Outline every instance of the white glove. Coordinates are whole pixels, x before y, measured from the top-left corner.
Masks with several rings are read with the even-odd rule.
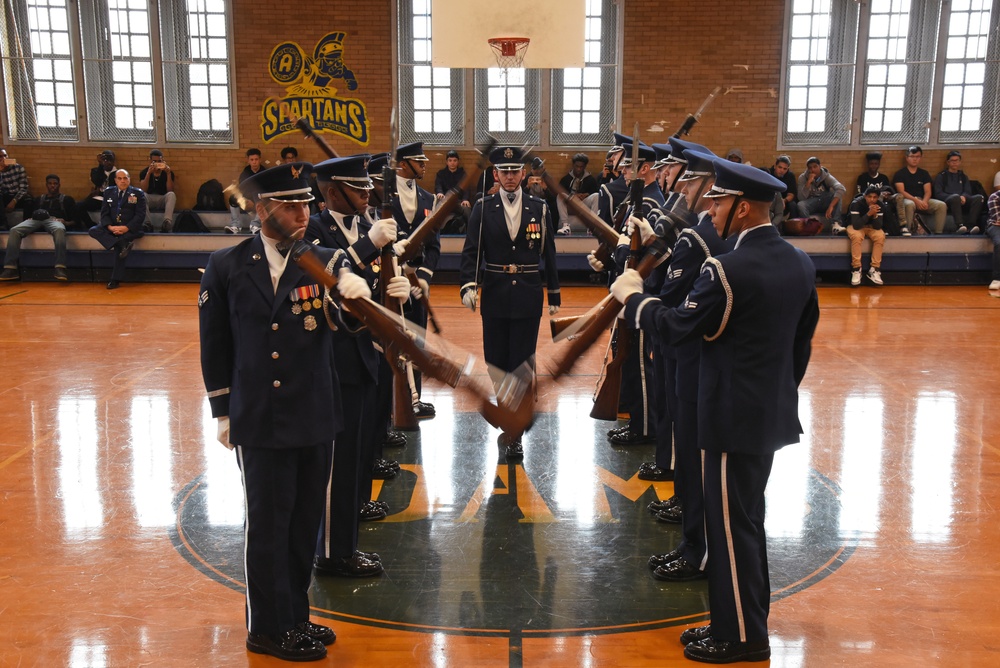
[[[477,302],[477,294],[475,290],[470,288],[462,294],[462,304],[474,312],[476,310]]]
[[[384,219],[380,219],[373,224],[369,232],[369,238],[376,248],[382,249],[388,242],[396,241],[397,233],[397,228],[396,221],[390,217]]]
[[[223,417],[217,418],[217,440],[225,447],[231,451],[235,446],[229,442],[230,426],[230,418],[227,416]]]
[[[596,272],[602,272],[604,269],[604,264],[596,258],[593,252],[592,252],[587,255],[587,259],[592,269]]]
[[[342,298],[347,299],[365,299],[371,297],[371,291],[366,280],[360,276],[353,273],[346,267],[341,269],[338,278],[337,288]]]
[[[393,298],[403,300],[408,300],[410,295],[410,284],[408,280],[405,276],[397,276],[390,278],[387,284],[387,294]]]
[[[620,234],[617,245],[622,246],[630,246],[631,242],[631,237],[627,234]]]
[[[393,244],[393,251],[396,256],[401,256],[406,249],[409,243],[409,237]]]
[[[623,305],[632,294],[642,294],[643,280],[640,274],[635,269],[626,269],[615,281],[611,287],[611,292],[615,299]]]
[[[556,305],[549,305],[548,308],[548,312],[549,316],[553,316],[557,314],[560,310],[560,306]]]
[[[655,233],[652,227],[646,219],[630,216],[627,227],[630,237],[636,228],[640,231],[640,233],[642,244],[645,245],[655,237]]]

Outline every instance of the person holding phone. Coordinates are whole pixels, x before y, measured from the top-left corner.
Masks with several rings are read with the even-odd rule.
[[[173,191],[175,174],[172,169],[165,161],[162,151],[154,148],[149,154],[150,164],[139,173],[140,187],[146,193],[147,207],[146,217],[143,225],[144,231],[150,232],[154,231],[149,213],[151,211],[164,211],[164,216],[160,231],[166,233],[172,231],[172,221],[176,204],[176,195]]]
[[[5,148],[0,147],[0,206],[2,206],[2,218],[0,218],[0,229],[9,229],[7,215],[19,208],[23,214],[22,220],[30,220],[33,201],[28,190],[28,181],[25,169],[16,160],[9,157]]]

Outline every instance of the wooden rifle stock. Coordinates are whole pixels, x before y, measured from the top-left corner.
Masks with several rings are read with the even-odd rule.
[[[527,391],[520,393],[519,401],[512,405],[493,405],[488,394],[483,388],[471,383],[460,384],[468,365],[460,365],[432,351],[420,348],[399,322],[383,313],[370,299],[343,299],[350,312],[368,327],[370,331],[386,345],[396,348],[400,354],[407,357],[426,375],[457,389],[461,389],[473,395],[478,405],[479,410],[492,425],[509,433],[520,433],[529,425],[532,417],[531,393]],[[317,258],[311,245],[297,240],[291,252],[291,257],[307,275],[329,290],[337,285],[337,278],[326,273],[324,264]]]
[[[610,326],[623,306],[610,295],[602,301],[586,326],[575,339],[571,341],[562,356],[556,358],[551,368],[551,372],[554,379],[558,379],[570,372],[579,358]],[[670,253],[670,249],[664,241],[658,239],[646,248],[646,254],[641,260],[636,270],[645,279],[659,263],[662,257]]]
[[[622,380],[622,368],[629,355],[632,342],[632,328],[627,326],[623,321],[619,320],[616,327],[617,335],[617,342],[613,359],[605,366],[604,380],[597,394],[590,416],[595,419],[612,421],[617,419],[618,409]],[[630,254],[627,264],[628,268],[634,268],[638,255],[641,251],[641,235],[639,230],[634,230],[631,238],[630,249]],[[642,190],[633,183],[632,195]],[[641,185],[639,178],[634,180]]]
[[[563,332],[582,318],[584,314],[579,315],[567,316],[559,318],[549,318],[551,332],[553,341],[558,340]]]
[[[618,242],[619,234],[596,214],[578,199],[565,190],[552,175],[545,171],[541,176],[549,191],[555,193],[558,198],[563,200],[569,210],[580,219],[598,241],[600,245],[594,253],[596,258],[606,266],[611,259]]]

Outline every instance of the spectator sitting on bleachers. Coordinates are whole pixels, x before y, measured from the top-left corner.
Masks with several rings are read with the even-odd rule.
[[[294,147],[288,146],[281,150],[279,159],[275,164],[284,164],[298,161],[298,150]]]
[[[743,163],[744,161],[742,150],[737,147],[733,147],[727,151],[726,156],[726,160],[737,163]]]
[[[573,156],[571,169],[560,181],[560,186],[572,196],[581,201],[596,214],[597,208],[597,195],[599,188],[597,181],[587,170],[590,158],[584,153],[578,153]],[[575,231],[582,233],[587,230],[587,226],[569,211],[563,199],[557,199],[557,205],[559,220],[558,234],[570,234]]]
[[[238,183],[242,184],[246,179],[264,169],[261,159],[261,151],[256,148],[251,148],[246,151],[247,165],[239,175]],[[238,201],[235,196],[231,196],[229,202],[231,218],[231,224],[225,227],[225,232],[233,234],[242,233],[242,211]],[[252,216],[249,231],[252,235],[260,231],[260,222],[252,203],[248,202],[246,212]]]
[[[465,170],[460,165],[460,158],[458,152],[454,150],[449,150],[446,155],[446,166],[437,172],[435,179],[434,191],[436,200],[440,202],[450,190],[458,188],[465,177]],[[464,234],[466,230],[469,216],[471,213],[470,194],[463,190],[460,195],[460,204],[454,210],[449,220],[445,225],[442,231],[448,234]]]
[[[82,230],[87,230],[95,223],[90,216],[91,213],[100,212],[104,199],[103,194],[110,187],[115,186],[115,176],[117,172],[115,152],[109,150],[103,150],[97,157],[98,165],[90,170],[90,180],[94,187],[88,194],[85,199],[77,203],[76,212],[77,227]]]
[[[872,250],[869,270],[866,275],[872,283],[879,286],[883,285],[880,270],[881,258],[886,235],[882,228],[888,206],[881,199],[881,191],[879,186],[870,184],[863,194],[854,199],[849,208],[850,223],[846,231],[851,243],[851,286],[858,286],[861,282],[861,248],[864,237],[872,239]]]
[[[788,155],[778,155],[772,167],[765,169],[768,173],[785,183],[787,189],[785,193],[776,193],[771,212],[772,224],[776,226],[780,232],[783,220],[797,215],[796,199],[797,195],[797,180],[790,170],[791,160]]]
[[[66,223],[72,221],[76,203],[72,198],[60,192],[60,177],[54,174],[46,176],[46,194],[37,198],[33,204],[36,208],[29,217],[11,229],[8,238],[3,271],[0,275],[0,281],[19,280],[18,264],[21,243],[24,237],[43,228],[52,235],[55,252],[55,260],[54,277],[58,280],[64,281],[68,280],[66,269]]]
[[[23,214],[23,220],[27,221],[31,215],[32,199],[29,192],[28,179],[24,167],[8,156],[6,149],[0,147],[0,203],[3,203],[0,207],[0,229],[9,229],[7,214],[19,208]]]
[[[143,191],[130,185],[130,174],[125,170],[117,170],[115,177],[115,185],[105,191],[102,206],[100,223],[90,228],[89,234],[107,250],[112,250],[115,254],[111,279],[106,286],[108,290],[116,289],[124,276],[125,262],[135,240],[143,236],[142,226],[146,215],[146,197]]]
[[[880,200],[888,205],[884,213],[883,231],[888,235],[899,236],[900,230],[895,201],[898,195],[888,176],[879,171],[882,157],[882,152],[872,151],[865,154],[867,171],[862,173],[857,177],[854,197],[862,196],[870,186],[876,186],[880,192]]]
[[[962,158],[960,151],[952,150],[947,154],[946,169],[941,172],[934,178],[932,192],[934,198],[944,202],[953,216],[957,234],[979,234],[978,221],[985,199],[980,195],[974,194],[969,179],[961,169]]]
[[[621,156],[621,152],[620,148],[613,148],[606,153],[605,162],[600,173],[597,178],[599,188],[604,185],[617,179],[620,175],[620,170],[618,166]]]
[[[806,170],[797,179],[799,217],[808,219],[811,215],[820,214],[823,218],[823,231],[832,231],[834,235],[844,233],[844,227],[840,224],[842,201],[846,194],[846,188],[823,167],[818,157],[808,157]]]
[[[992,270],[992,279],[989,285],[989,290],[1000,290],[1000,189],[996,189],[990,196],[987,202],[988,216],[986,226],[986,234],[993,243]]]
[[[545,201],[553,220],[553,226],[557,228],[559,224],[557,220],[558,215],[557,202],[555,193],[550,192],[542,177],[545,171],[544,162],[542,159],[536,156],[532,161],[526,170],[525,176],[521,183],[522,190],[527,194],[543,199]]]
[[[147,205],[146,218],[143,225],[144,232],[154,232],[149,211],[164,211],[164,216],[160,231],[166,233],[172,230],[174,214],[176,203],[176,195],[173,191],[175,175],[172,169],[165,161],[163,153],[158,149],[153,149],[149,154],[150,164],[139,173],[141,189],[146,193]]]
[[[905,153],[906,165],[896,172],[892,178],[893,184],[901,197],[897,199],[897,211],[901,226],[902,236],[910,236],[917,213],[926,214],[922,219],[929,232],[939,234],[943,232],[947,213],[947,206],[940,200],[932,199],[932,181],[929,173],[919,167],[922,157],[922,149],[918,146],[910,146]]]

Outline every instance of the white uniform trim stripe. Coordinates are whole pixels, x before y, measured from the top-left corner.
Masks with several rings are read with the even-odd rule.
[[[646,304],[652,301],[659,300],[655,297],[646,297],[640,304],[636,311],[635,324],[635,328],[641,330],[641,324],[640,320],[642,311]]]
[[[703,532],[705,535],[705,548],[702,559],[699,565],[699,570],[704,572],[707,566],[709,549],[707,532]],[[700,449],[701,467],[702,500],[704,500],[705,478],[705,451]],[[705,514],[705,505],[703,501],[702,505],[703,509],[703,526],[707,525],[707,518]]]
[[[644,341],[645,331],[641,328],[637,327],[639,334],[638,350],[640,355],[640,371],[643,411],[643,431],[642,433],[645,437],[649,432],[649,417],[648,400],[645,362],[646,358],[644,350]]]
[[[723,525],[727,543],[727,548],[732,579],[734,598],[740,642],[746,642],[746,631],[741,599],[739,578],[738,574],[730,519],[727,469],[728,463],[728,453],[722,453],[720,470],[723,518]]]
[[[323,534],[323,554],[325,558],[330,558],[331,536],[332,500],[331,496],[332,488],[332,471],[333,467],[331,465],[325,492],[325,511],[322,528]],[[335,466],[336,445],[336,441],[334,441],[331,451],[331,463]]]
[[[703,268],[709,265],[715,268],[719,279],[726,295],[726,307],[718,331],[710,336],[705,334],[704,341],[714,341],[724,332],[730,316],[733,304],[733,294],[724,270],[720,261],[716,258],[708,257],[703,265]]]
[[[208,398],[214,398],[219,396],[223,396],[229,394],[232,388],[224,388],[208,392]]]
[[[357,267],[361,269],[364,269],[366,265],[362,261],[353,247],[348,248],[348,253]]]
[[[244,531],[244,546],[243,550],[244,572],[245,582],[250,583],[249,574],[247,570],[247,550],[249,535],[249,507],[246,489],[247,488],[243,450],[242,446],[237,445],[235,448],[238,460],[243,490],[244,504],[246,517]],[[248,585],[246,592],[246,603],[248,632],[254,633],[252,607],[250,596],[250,589]]]

